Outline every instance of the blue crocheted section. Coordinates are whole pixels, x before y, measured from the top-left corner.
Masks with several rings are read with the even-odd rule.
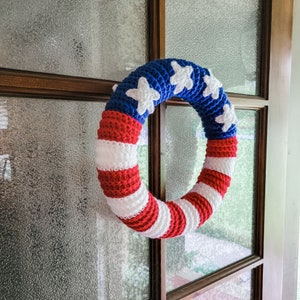
[[[230,123],[226,114],[234,114],[232,106],[219,81],[214,78],[208,70],[188,61],[179,59],[163,59],[150,62],[138,68],[134,71],[119,84],[106,106],[106,110],[115,110],[126,114],[134,118],[143,124],[151,111],[154,103],[155,107],[161,103],[173,97],[181,98],[189,102],[201,118],[205,133],[208,139],[222,139],[231,137],[236,134],[236,129],[235,122]]]

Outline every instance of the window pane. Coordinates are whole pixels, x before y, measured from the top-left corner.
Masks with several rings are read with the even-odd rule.
[[[252,272],[248,271],[227,282],[220,285],[204,293],[197,292],[187,297],[183,298],[183,300],[208,300],[206,299],[213,300],[249,300],[253,299],[252,288]]]
[[[256,112],[251,110],[237,110],[238,121],[238,156],[231,184],[222,204],[210,219],[196,231],[175,239],[167,240],[167,290],[169,291],[217,270],[252,254],[253,245],[254,217],[254,184],[256,129]],[[167,106],[166,115],[166,140],[167,144],[166,159],[166,187],[167,199],[178,199],[190,190],[196,181],[204,160],[206,143],[200,119],[195,111],[190,107]]]
[[[0,33],[1,40],[0,47],[0,67],[11,68],[86,77],[92,77],[105,79],[120,80],[131,70],[144,63],[147,55],[146,50],[146,9],[147,5],[145,0],[118,0],[109,1],[89,0],[85,1],[79,0],[29,0],[23,1],[11,0],[9,1],[1,1],[0,20],[1,20]]]
[[[166,57],[181,57],[192,61],[202,66],[210,69],[213,73],[223,84],[227,91],[246,94],[258,94],[260,64],[259,66],[260,38],[260,23],[259,0],[245,0],[217,1],[195,0],[181,1],[183,0],[166,0]]]
[[[148,240],[130,230],[116,219],[108,207],[101,192],[97,177],[94,154],[97,129],[104,103],[53,100],[0,98],[0,124],[4,125],[0,128],[0,230],[1,258],[0,262],[1,284],[1,296],[7,299],[131,299],[149,299],[148,290],[149,267],[148,262]],[[139,162],[143,180],[147,180],[147,132],[145,132],[139,154]]]

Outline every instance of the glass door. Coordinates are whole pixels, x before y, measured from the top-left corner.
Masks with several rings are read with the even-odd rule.
[[[209,69],[222,83],[236,109],[238,118],[238,137],[239,143],[238,158],[232,184],[220,209],[198,231],[175,239],[157,242],[161,255],[158,259],[157,271],[161,276],[161,299],[280,299],[282,279],[282,259],[276,259],[273,255],[283,255],[280,243],[284,240],[280,230],[274,235],[274,227],[284,226],[284,218],[280,210],[284,205],[284,173],[287,150],[284,140],[287,133],[286,110],[279,111],[285,103],[284,90],[289,88],[290,52],[285,45],[290,45],[291,19],[292,6],[290,1],[229,1],[186,1],[167,0],[157,1],[159,30],[157,32],[158,43],[156,57],[178,57],[193,61]],[[176,199],[190,189],[202,165],[205,145],[201,123],[192,108],[180,99],[169,99],[154,117],[153,126],[160,135],[154,143],[159,144],[156,153],[161,153],[155,176],[160,179],[160,188],[155,194],[162,199]],[[281,127],[278,133],[274,132],[279,123]],[[277,133],[282,139],[278,145]],[[279,215],[279,223],[275,220]]]

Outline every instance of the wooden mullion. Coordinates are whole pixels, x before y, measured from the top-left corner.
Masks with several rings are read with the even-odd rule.
[[[149,189],[155,197],[164,200],[165,196],[164,185],[165,187],[165,182],[163,174],[164,164],[162,160],[161,153],[164,142],[164,121],[165,105],[161,104],[148,119],[149,133]],[[164,11],[165,5],[164,0],[152,0],[148,2],[148,23],[149,33],[148,38],[149,60],[159,59],[164,57],[164,49],[165,45],[164,36],[165,32],[164,27],[164,20],[165,22]],[[165,240],[149,239],[150,255],[150,299],[161,300],[166,299],[165,274]]]
[[[167,300],[176,300],[181,299],[199,291],[199,292],[203,293],[239,275],[245,272],[256,268],[263,264],[263,259],[256,255],[252,255],[248,257],[230,265],[218,271],[211,274],[205,276],[199,279],[189,283],[172,291],[167,294]]]
[[[261,20],[261,25],[260,23],[261,28],[260,51],[259,61],[261,65],[260,66],[259,83],[258,87],[259,89],[258,94],[265,99],[268,99],[269,95],[269,81],[270,59],[270,44],[271,28],[272,0],[264,0],[260,2]]]
[[[263,280],[263,265],[261,265],[259,266],[253,270],[252,284],[252,288],[253,292],[252,295],[252,299],[257,300],[262,300],[262,296]]]
[[[256,168],[255,172],[256,184],[255,199],[256,197],[255,206],[255,214],[254,249],[254,253],[259,256],[263,258],[264,252],[264,229],[265,207],[265,188],[266,166],[266,156],[267,134],[267,129],[268,107],[266,106],[258,111],[257,129],[256,158]],[[258,300],[262,299],[263,271],[263,264],[254,270],[253,277],[253,282],[252,286],[253,292],[253,299]]]
[[[255,233],[254,231],[255,240],[254,253],[263,258],[263,254],[264,244],[263,246],[264,238],[264,227],[265,205],[265,188],[266,166],[266,156],[267,134],[267,130],[268,106],[258,110],[257,130],[256,137],[257,142],[256,145],[256,158],[255,169],[256,187],[255,196],[256,200],[255,207]]]
[[[150,0],[148,7],[148,25],[149,31],[148,35],[149,53],[149,60],[153,60],[157,59],[164,58],[165,54],[165,0]]]
[[[164,108],[161,104],[154,112],[148,121],[149,149],[149,189],[154,196],[162,200],[165,198],[164,185],[161,172],[163,162],[160,155],[163,145],[163,139],[162,135],[163,133],[161,125],[162,114],[164,114]],[[150,240],[150,299],[160,300],[161,299],[165,299],[166,294],[165,279],[165,259],[166,261],[165,252],[165,240],[151,239]]]
[[[0,68],[0,95],[5,96],[35,97],[44,98],[71,99],[86,99],[97,100],[105,98],[108,99],[112,92],[112,87],[116,82],[114,81],[98,79],[77,77],[71,76],[51,74],[18,70],[13,70]]]

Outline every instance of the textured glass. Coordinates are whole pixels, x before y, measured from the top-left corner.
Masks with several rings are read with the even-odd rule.
[[[227,91],[245,94],[258,94],[260,65],[259,66],[260,50],[260,23],[259,6],[261,1],[257,0],[238,0],[222,1],[190,0],[186,1],[178,0],[166,0],[166,57],[178,57],[190,60],[198,64],[211,70],[216,77],[220,80]]]
[[[130,71],[137,66],[145,63],[147,54],[146,49],[146,29],[147,0],[42,0],[28,0],[24,1],[16,0],[0,0],[0,35],[1,39],[0,48],[0,67],[37,71],[78,76],[117,80],[121,80]]]
[[[211,289],[204,293],[197,292],[191,295],[182,299],[183,300],[253,300],[252,286],[252,275],[251,271],[248,271],[216,287]]]
[[[2,98],[0,102],[1,109],[6,111],[7,127],[0,130],[0,245],[1,252],[0,269],[1,278],[0,299],[86,299],[90,300],[121,299],[148,299],[149,282],[148,249],[148,240],[130,230],[113,215],[105,201],[98,182],[95,161],[95,145],[97,129],[104,103],[72,101]],[[147,131],[142,134],[139,156],[139,162],[143,180],[147,181]]]
[[[231,185],[221,205],[209,220],[196,231],[183,236],[167,241],[167,287],[168,291],[208,274],[248,256],[252,253],[253,245],[254,215],[254,185],[256,130],[256,112],[251,110],[237,110],[238,124],[238,156]],[[166,173],[167,177],[166,186],[167,199],[177,199],[186,193],[195,183],[200,172],[204,160],[206,141],[200,119],[195,111],[190,107],[168,106],[166,112]]]

